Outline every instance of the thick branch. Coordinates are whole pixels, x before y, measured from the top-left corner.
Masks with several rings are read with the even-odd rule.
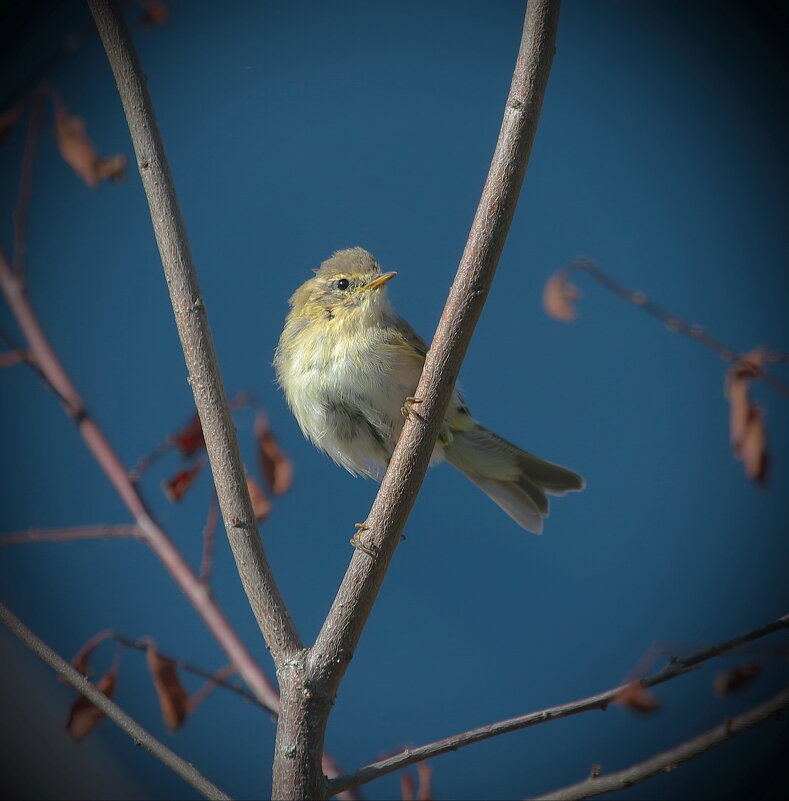
[[[225,526],[243,585],[259,625],[276,662],[302,649],[302,644],[276,584],[260,539],[244,475],[238,444],[215,352],[205,307],[173,181],[146,80],[129,33],[117,4],[111,0],[88,0],[118,87],[127,120],[150,210],[152,220],[196,405],[201,423]]]
[[[368,518],[369,538],[379,553],[373,558],[357,550],[309,658],[309,676],[336,687],[355,648],[425,474],[464,355],[489,290],[514,213],[536,129],[554,51],[559,9],[558,0],[529,0],[519,52],[496,149],[463,256],[429,352],[416,394],[422,401],[419,407],[420,419],[413,415],[408,418]]]
[[[319,761],[326,721],[338,687],[360,637],[425,474],[461,364],[490,287],[514,213],[534,137],[554,52],[560,0],[529,0],[521,42],[499,136],[482,196],[461,261],[415,394],[421,401],[418,414],[407,420],[366,523],[369,529],[365,536],[374,555],[356,550],[331,608],[313,647],[304,658],[292,660],[278,671],[283,703],[276,743],[273,795],[277,798],[321,797],[326,792]]]
[[[190,764],[177,755],[150,734],[83,676],[24,625],[13,613],[0,602],[0,619],[27,647],[48,664],[74,688],[89,700],[131,737],[135,744],[143,747],[182,778],[208,799],[229,799],[229,797],[201,774]]]
[[[432,757],[452,751],[503,734],[592,710],[605,710],[619,695],[627,685],[621,685],[594,696],[494,723],[415,748],[410,749],[364,767],[357,771],[330,781],[329,788],[331,793],[366,783],[386,774]],[[755,640],[784,629],[789,629],[789,614],[763,626],[759,627],[729,640],[699,650],[683,658],[672,658],[665,667],[653,675],[640,680],[640,684],[647,689],[691,672],[701,663]]]
[[[789,705],[789,687],[764,703],[739,716],[727,720],[715,728],[672,749],[663,752],[645,761],[614,773],[593,777],[578,783],[547,794],[535,797],[534,801],[575,801],[621,790],[665,772],[673,771],[678,765],[707,751],[775,716]]]

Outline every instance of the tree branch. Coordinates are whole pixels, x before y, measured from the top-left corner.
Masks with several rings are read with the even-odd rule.
[[[63,403],[65,410],[77,427],[86,445],[132,515],[143,537],[189,600],[257,697],[268,707],[279,708],[278,694],[229,623],[222,612],[163,529],[153,520],[123,465],[99,426],[89,413],[84,402],[52,347],[27,297],[19,276],[12,272],[4,253],[0,249],[0,287],[24,336],[36,370]]]
[[[313,647],[304,658],[292,660],[278,671],[283,704],[277,734],[273,793],[276,798],[321,797],[325,791],[319,760],[327,718],[340,682],[355,649],[423,479],[464,356],[493,279],[514,212],[536,130],[554,51],[560,0],[529,0],[519,51],[497,143],[486,182],[459,267],[415,393],[421,400],[419,419],[413,414],[406,422],[366,522],[373,555],[356,550],[332,606]]]
[[[368,782],[386,774],[432,757],[452,751],[503,734],[592,710],[605,710],[628,685],[624,684],[590,697],[484,726],[403,752],[371,764],[351,774],[334,779],[329,782],[330,794]],[[789,614],[776,620],[731,639],[699,650],[683,658],[671,658],[665,667],[651,676],[639,680],[642,687],[649,688],[694,671],[699,664],[736,648],[744,644],[784,629],[789,629]]]
[[[731,718],[709,731],[647,760],[620,771],[602,776],[595,776],[578,783],[547,794],[535,797],[533,801],[575,801],[621,790],[665,772],[673,771],[678,765],[723,743],[735,736],[775,716],[789,705],[789,687],[762,704],[737,717]]]
[[[370,539],[378,555],[374,558],[357,549],[327,618],[309,655],[309,672],[312,677],[336,685],[344,671],[359,638],[425,474],[465,352],[489,290],[514,212],[532,145],[555,48],[559,8],[558,0],[529,0],[520,47],[497,146],[464,253],[430,349],[416,394],[421,400],[420,419],[409,415],[367,520]]]
[[[34,528],[0,536],[0,546],[23,544],[35,542],[56,542],[91,539],[132,538],[143,539],[143,533],[137,525],[108,525],[100,524],[98,525],[61,528],[39,529]]]
[[[201,422],[223,519],[240,577],[259,625],[276,663],[304,648],[276,584],[261,542],[246,484],[238,444],[217,362],[213,341],[184,223],[150,94],[130,35],[117,4],[111,0],[88,0],[121,97],[150,210],[153,225],[196,405]]]
[[[84,676],[77,671],[31,631],[4,605],[0,602],[0,619],[27,647],[48,664],[72,686],[90,701],[132,738],[135,744],[143,747],[208,799],[224,799],[231,798],[201,774],[190,764],[169,749],[150,734],[98,689]]]

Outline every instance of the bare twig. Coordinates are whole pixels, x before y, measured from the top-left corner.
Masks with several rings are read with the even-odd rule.
[[[134,538],[143,539],[143,534],[139,527],[135,525],[95,525],[77,527],[42,529],[29,529],[0,536],[0,546],[23,544],[37,542],[58,542],[88,539]]]
[[[210,586],[210,579],[213,562],[213,554],[216,530],[218,522],[219,511],[218,504],[215,492],[212,492],[206,522],[203,531],[203,545],[200,572],[200,581],[206,586]]]
[[[706,332],[701,325],[688,323],[651,300],[644,293],[627,287],[614,279],[606,273],[593,261],[583,258],[576,258],[559,272],[569,277],[572,273],[580,271],[585,273],[602,286],[614,294],[663,322],[669,331],[678,333],[710,349],[726,362],[733,363],[743,358],[742,354],[724,344]],[[789,386],[760,367],[755,377],[785,396],[789,396]],[[787,355],[780,351],[769,349],[764,353],[769,357],[764,360],[769,363],[784,363]]]
[[[196,575],[167,535],[152,518],[119,458],[101,429],[89,413],[84,402],[53,349],[27,297],[19,277],[11,269],[4,254],[0,249],[0,287],[26,340],[31,359],[30,363],[59,398],[78,429],[86,445],[134,518],[144,540],[152,549],[195,608],[257,697],[267,706],[278,708],[278,694]]]
[[[449,752],[500,735],[554,720],[593,710],[605,710],[617,697],[628,684],[624,684],[596,695],[565,704],[494,723],[396,754],[329,782],[329,788],[331,793],[368,782],[381,776],[435,756]],[[672,657],[666,666],[651,676],[641,679],[639,683],[644,688],[652,687],[691,672],[701,663],[780,630],[789,629],[789,614],[776,620],[731,639],[699,650],[683,658]]]
[[[10,367],[20,363],[24,363],[26,360],[26,355],[23,351],[17,350],[9,350],[0,353],[0,368]]]
[[[17,205],[14,215],[14,237],[13,268],[15,273],[23,280],[25,262],[27,215],[31,193],[32,175],[36,142],[41,118],[41,112],[43,101],[43,91],[40,87],[33,95],[23,157]]]
[[[534,798],[534,801],[575,801],[621,790],[644,781],[661,773],[672,771],[680,764],[718,746],[735,736],[775,716],[789,705],[789,687],[762,704],[737,717],[728,719],[717,727],[671,749],[658,754],[647,760],[620,771],[604,775],[593,776],[579,783]]]
[[[420,419],[408,418],[366,523],[369,530],[364,534],[374,555],[356,550],[330,611],[306,660],[296,658],[279,670],[282,710],[278,727],[274,773],[274,795],[279,798],[322,797],[326,791],[320,771],[320,755],[327,717],[337,690],[365,624],[422,481],[468,344],[488,293],[516,206],[532,145],[554,52],[559,10],[559,0],[529,0],[522,38],[496,149],[469,237],[415,395],[421,399]]]
[[[111,0],[87,0],[96,24],[116,81],[126,116],[150,210],[153,224],[196,405],[200,418],[225,526],[244,588],[261,630],[277,663],[304,648],[276,584],[260,539],[245,479],[237,440],[215,352],[204,304],[170,170],[145,77],[129,33],[117,4]]]
[[[0,619],[27,647],[48,664],[73,687],[90,701],[132,738],[135,744],[143,747],[192,786],[205,797],[211,799],[229,799],[229,797],[201,774],[190,764],[177,755],[150,734],[40,639],[31,631],[6,607],[0,602]]]

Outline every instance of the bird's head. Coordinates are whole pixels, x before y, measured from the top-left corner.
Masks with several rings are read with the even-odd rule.
[[[369,252],[360,247],[355,247],[336,252],[317,269],[315,276],[307,281],[295,292],[290,301],[295,316],[329,321],[338,320],[362,319],[368,316],[379,317],[388,307],[385,285],[395,276],[395,272],[382,272],[380,266]]]

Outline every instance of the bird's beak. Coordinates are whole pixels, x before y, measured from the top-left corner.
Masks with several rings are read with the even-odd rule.
[[[364,285],[364,290],[370,290],[379,288],[386,284],[390,280],[397,275],[397,272],[388,272],[381,275]]]

